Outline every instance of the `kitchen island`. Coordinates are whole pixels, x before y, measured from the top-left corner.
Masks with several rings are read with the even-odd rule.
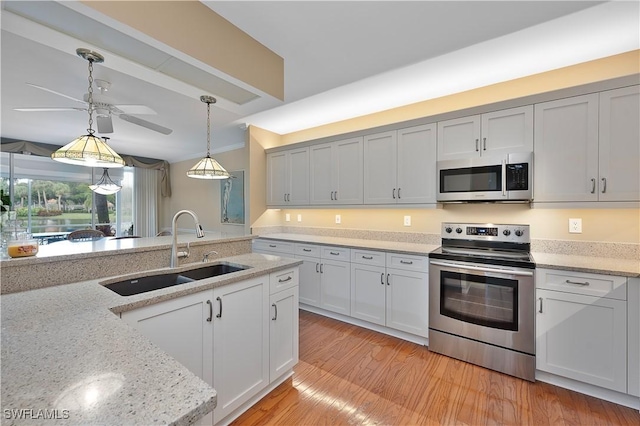
[[[250,267],[242,271],[127,297],[121,296],[103,286],[119,278],[99,278],[63,285],[35,286],[35,290],[4,294],[0,299],[2,314],[1,383],[4,424],[134,424],[191,424],[215,409],[217,398],[215,390],[119,318],[119,313],[167,300],[257,277],[297,265],[295,260],[257,254],[243,254],[215,260]],[[130,254],[153,247],[131,241]],[[51,257],[15,260],[19,263],[51,261]],[[113,257],[93,252],[83,254],[93,260]],[[181,265],[176,271],[189,270],[203,263]],[[147,272],[139,272],[126,277],[130,280]],[[3,261],[3,268],[14,261]],[[163,254],[168,252],[164,246]]]

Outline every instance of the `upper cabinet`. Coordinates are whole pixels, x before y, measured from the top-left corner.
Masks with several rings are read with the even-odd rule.
[[[538,202],[626,201],[640,201],[640,175],[638,169],[638,159],[640,155],[640,96],[638,85],[604,92],[552,101],[536,105],[534,199]]]
[[[488,155],[500,155],[518,152],[533,152],[533,105],[521,107],[497,111],[485,114],[459,118],[445,121],[438,122],[438,156],[438,160],[464,159]]]
[[[309,205],[309,148],[305,147],[288,151],[279,152],[267,154],[267,204],[270,206],[284,206],[305,205]]]
[[[363,204],[363,137],[358,137],[339,141],[317,145],[310,147],[310,204],[315,205]]]
[[[435,203],[436,129],[436,123],[366,136],[364,138],[364,204],[397,204]]]

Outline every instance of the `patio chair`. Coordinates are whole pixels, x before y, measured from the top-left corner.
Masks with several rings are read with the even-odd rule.
[[[66,238],[70,241],[76,242],[83,241],[93,241],[101,239],[105,237],[104,233],[98,230],[88,229],[83,230],[77,230],[70,233]]]

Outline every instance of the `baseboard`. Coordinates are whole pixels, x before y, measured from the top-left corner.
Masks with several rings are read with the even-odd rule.
[[[359,319],[329,311],[301,303],[299,305],[299,309],[314,313],[347,323],[395,337],[404,340],[424,346],[428,346],[428,338],[401,331],[371,323]]]
[[[535,376],[536,380],[547,383],[584,394],[631,408],[640,410],[640,398],[627,394],[622,393],[571,379],[555,375],[544,371],[536,370]]]

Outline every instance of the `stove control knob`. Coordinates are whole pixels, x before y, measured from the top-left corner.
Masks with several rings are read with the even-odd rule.
[[[519,237],[523,236],[524,232],[523,231],[518,229],[518,230],[515,231],[515,235]]]
[[[456,230],[456,233],[461,234],[462,232],[462,230],[459,226]]]
[[[509,236],[511,233],[512,232],[508,229],[506,229],[503,231],[503,235],[505,236]]]
[[[446,233],[450,233],[452,232],[452,228],[450,227],[446,227],[445,230]]]

